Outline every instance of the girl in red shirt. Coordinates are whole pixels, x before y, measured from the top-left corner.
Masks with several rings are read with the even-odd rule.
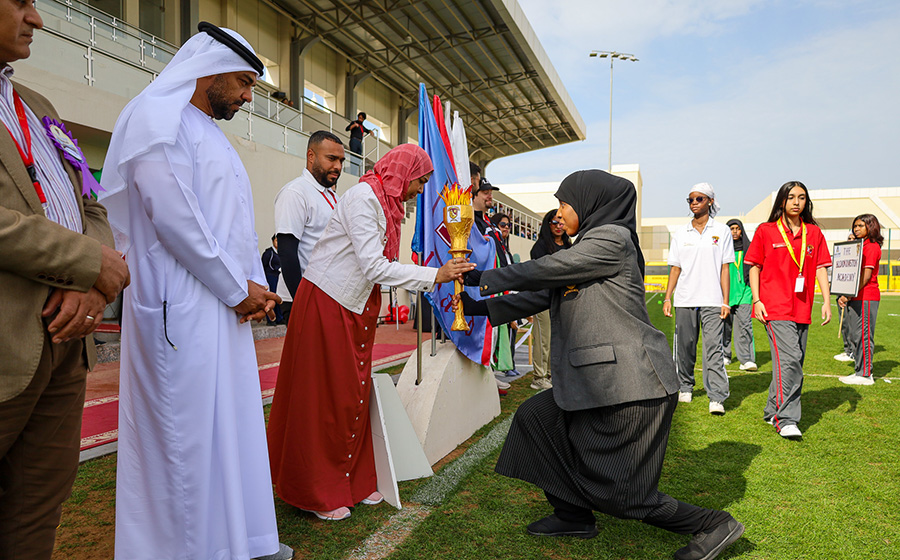
[[[883,238],[880,232],[881,227],[877,218],[871,214],[862,214],[855,218],[851,228],[855,237],[864,240],[862,255],[862,271],[857,295],[850,300],[845,295],[838,299],[838,306],[847,308],[845,320],[850,322],[851,344],[855,365],[855,374],[839,378],[842,383],[853,385],[874,385],[872,356],[874,349],[874,332],[880,298],[880,292],[877,278]]]
[[[803,437],[798,425],[801,413],[800,401],[807,337],[815,294],[814,283],[818,282],[824,300],[821,313],[823,326],[831,320],[830,291],[826,268],[831,265],[831,256],[824,237],[812,215],[812,204],[806,186],[796,180],[783,184],[777,194],[768,221],[758,227],[744,261],[752,266],[749,272],[749,283],[752,291],[753,315],[765,325],[772,350],[773,375],[767,403],[764,410],[764,420],[773,425],[782,437],[796,439]]]

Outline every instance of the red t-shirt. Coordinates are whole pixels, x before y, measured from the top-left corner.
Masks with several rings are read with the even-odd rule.
[[[794,262],[775,221],[759,224],[744,260],[748,264],[761,266],[759,282],[759,297],[765,306],[769,320],[787,320],[802,324],[810,324],[815,290],[816,269],[831,266],[831,256],[824,236],[817,226],[805,223],[807,231],[806,248],[802,247],[802,230],[793,235],[789,227],[785,226],[785,232],[798,260],[801,258],[801,251],[805,252],[802,274],[804,278],[804,288],[802,292],[795,292],[795,284],[799,272],[798,265]]]
[[[869,281],[862,288],[859,293],[853,300],[880,301],[880,291],[877,277],[882,251],[880,246],[869,239],[864,240],[862,255],[862,270],[868,269],[872,269],[872,275]]]

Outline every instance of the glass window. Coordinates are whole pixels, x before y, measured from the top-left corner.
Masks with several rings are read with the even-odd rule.
[[[87,0],[87,4],[116,18],[122,19],[123,15],[123,0]]]
[[[139,26],[143,31],[160,38],[164,37],[165,25],[165,0],[141,0],[139,3]]]

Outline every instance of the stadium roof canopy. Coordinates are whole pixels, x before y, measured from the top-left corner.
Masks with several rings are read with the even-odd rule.
[[[419,82],[425,83],[430,95],[437,94],[464,118],[472,159],[485,163],[504,156],[585,139],[585,124],[516,0],[268,0],[290,16],[305,36],[314,36],[349,60],[351,74],[375,78],[398,94],[404,107],[417,108]]]

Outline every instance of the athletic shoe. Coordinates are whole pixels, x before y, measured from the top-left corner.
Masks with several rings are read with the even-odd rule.
[[[852,356],[852,355],[845,353],[847,352],[842,352],[842,353],[835,355],[834,358],[835,360],[843,362],[850,362],[855,360]]]
[[[531,383],[530,387],[533,389],[539,390],[552,389],[552,383],[550,379],[546,378],[537,378]]]
[[[554,537],[563,536],[570,536],[585,539],[589,539],[594,537],[599,533],[594,523],[588,524],[584,524],[566,521],[561,519],[554,514],[551,515],[532,523],[527,526],[527,532],[532,535],[539,536],[550,536]]]
[[[377,491],[375,491],[366,498],[361,501],[362,504],[369,505],[376,505],[384,501],[383,495]]]
[[[279,551],[273,554],[260,557],[253,560],[292,560],[294,557],[294,553],[293,549],[283,543],[279,543]]]
[[[764,419],[764,421],[768,424],[772,426],[774,426],[774,418],[770,418],[768,419]]]
[[[510,384],[507,382],[495,378],[495,380],[497,384],[498,389],[503,390],[507,390],[510,388]]]
[[[732,517],[709,531],[695,534],[687,545],[677,551],[674,556],[675,560],[711,560],[718,557],[725,548],[739,539],[745,530],[743,525]]]
[[[728,366],[731,362],[731,359],[727,358],[728,357],[723,357],[723,364],[724,366]]]
[[[874,379],[870,376],[866,377],[858,376],[856,374],[838,378],[842,383],[850,385],[874,385]]]
[[[798,427],[792,424],[793,425],[787,425],[781,428],[779,435],[784,438],[789,439],[798,439],[802,438],[802,434]]]
[[[323,512],[313,511],[314,515],[320,519],[327,521],[340,521],[348,518],[352,515],[348,507],[341,507],[334,510]]]
[[[710,414],[719,415],[725,415],[725,410],[723,404],[719,402],[710,401],[709,406],[709,410]]]
[[[751,361],[749,361],[740,365],[739,369],[743,371],[757,371],[758,367],[756,363]]]
[[[692,400],[692,393],[690,392],[679,392],[679,394],[678,401],[682,403],[690,403]]]

